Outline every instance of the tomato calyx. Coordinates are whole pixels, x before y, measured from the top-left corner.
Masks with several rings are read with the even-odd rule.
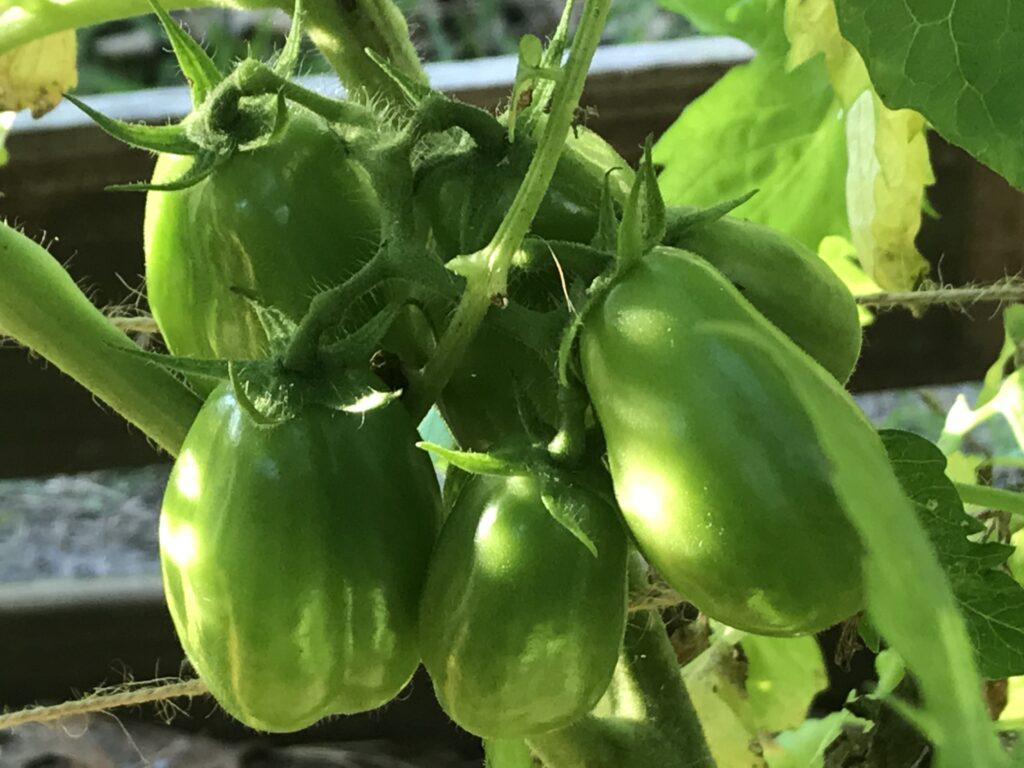
[[[431,442],[422,441],[415,444],[421,449],[434,454],[470,475],[486,475],[504,477],[530,477],[540,484],[542,491],[541,495],[545,508],[555,521],[568,531],[595,557],[599,555],[592,532],[588,531],[586,509],[595,496],[614,507],[613,493],[600,475],[583,466],[568,468],[544,446],[514,443],[490,452],[462,451],[448,448]]]

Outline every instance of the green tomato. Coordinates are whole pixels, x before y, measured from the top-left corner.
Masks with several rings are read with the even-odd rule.
[[[246,725],[267,732],[297,731],[327,716],[371,710],[388,702],[405,686],[419,663],[416,630],[417,605],[441,515],[437,481],[426,455],[415,448],[416,430],[405,412],[395,405],[357,416],[312,406],[291,420],[271,427],[256,424],[239,404],[230,386],[221,384],[206,402],[187,436],[172,473],[160,516],[160,549],[166,597],[177,633],[190,661],[223,709]]]
[[[144,229],[147,289],[151,309],[171,352],[184,357],[259,358],[267,353],[267,341],[252,305],[232,289],[246,289],[298,322],[316,291],[342,283],[378,250],[380,210],[366,171],[348,156],[345,146],[322,120],[300,107],[291,107],[284,133],[269,145],[234,155],[207,178],[182,191],[148,193]],[[158,159],[152,182],[163,183],[180,178],[194,160],[165,154]],[[354,320],[366,320],[373,308],[367,307]]]
[[[842,620],[863,608],[860,541],[832,487],[829,466],[810,419],[789,382],[789,376],[808,378],[816,388],[824,381],[845,398],[836,381],[762,316],[722,275],[697,255],[659,246],[616,283],[588,317],[580,339],[584,379],[605,436],[616,496],[629,528],[646,557],[675,589],[712,618],[741,629],[768,635],[791,635],[816,632]],[[753,344],[725,342],[720,336],[700,330],[710,322],[746,330],[758,340]]]
[[[461,727],[483,737],[511,737],[541,732],[566,725],[589,711],[608,687],[624,632],[626,603],[626,535],[615,509],[589,495],[578,507],[580,524],[597,546],[597,557],[549,514],[542,500],[540,482],[530,477],[497,478],[476,475],[464,486],[444,527],[433,555],[421,604],[420,633],[423,658],[441,705]]]
[[[668,244],[693,252],[705,259],[734,283],[753,306],[842,383],[846,382],[852,373],[860,356],[862,335],[856,302],[850,291],[828,265],[813,252],[797,241],[762,225],[731,217],[725,217],[703,227],[665,240]]]

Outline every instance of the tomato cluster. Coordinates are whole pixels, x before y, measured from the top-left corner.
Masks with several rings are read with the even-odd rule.
[[[230,359],[230,381],[198,388],[210,393],[180,452],[163,505],[160,532],[165,591],[177,631],[191,662],[225,710],[256,729],[291,732],[327,716],[376,709],[397,695],[422,660],[444,709],[465,729],[485,737],[522,737],[562,727],[585,715],[605,693],[617,664],[627,616],[627,556],[634,546],[679,594],[716,620],[753,633],[788,635],[820,631],[861,609],[861,550],[830,481],[831,469],[792,381],[838,391],[856,363],[861,341],[856,308],[847,289],[814,254],[763,227],[683,209],[672,209],[655,245],[623,268],[606,236],[630,202],[610,197],[609,174],[630,172],[612,149],[586,128],[573,133],[511,277],[435,401],[463,452],[450,455],[474,473],[442,494],[398,390],[416,376],[452,317],[461,285],[442,267],[483,248],[496,232],[533,155],[530,136],[496,147],[486,138],[506,128],[474,124],[476,142],[437,136],[435,146],[407,151],[408,177],[394,172],[397,140],[355,150],[324,117],[290,105],[287,122],[254,146],[240,146],[192,183],[168,190],[198,160],[162,155],[147,202],[145,233],[149,302],[170,351],[180,358]],[[339,408],[341,368],[380,389],[376,405]],[[556,451],[551,436],[566,423],[572,382],[579,435],[598,450]],[[305,358],[288,355],[316,312],[322,337]],[[242,374],[262,362],[276,384],[262,390]],[[562,331],[577,327],[567,383]],[[362,283],[384,252],[391,271]],[[571,324],[571,297],[586,300],[578,327]],[[266,401],[287,400],[268,417]]]

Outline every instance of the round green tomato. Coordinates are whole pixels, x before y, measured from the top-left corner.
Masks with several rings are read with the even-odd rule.
[[[542,500],[540,484],[531,477],[502,478],[475,476],[464,486],[444,527],[433,556],[421,604],[420,623],[421,651],[440,703],[458,725],[483,737],[510,737],[536,733],[566,725],[590,711],[610,683],[624,631],[626,603],[626,535],[616,511],[590,495],[578,506],[581,525],[597,546],[597,557],[550,515]]]
[[[429,459],[414,447],[417,436],[412,422],[400,407],[387,407],[359,417],[312,406],[292,420],[273,426],[258,426],[240,406],[228,384],[219,386],[207,401],[189,432],[173,470],[160,513],[160,548],[165,591],[173,622],[189,660],[225,711],[252,728],[275,732],[297,731],[327,716],[375,709],[392,699],[409,680],[419,662],[416,633],[417,604],[440,519],[439,491]]]
[[[698,256],[659,246],[629,271],[590,313],[581,336],[581,351],[584,379],[605,436],[615,492],[625,520],[645,556],[675,589],[712,618],[740,629],[773,636],[816,632],[842,620],[863,608],[860,542],[831,485],[830,467],[811,421],[789,381],[797,377],[814,387],[831,386],[838,406],[853,408],[835,380],[754,309],[721,274]],[[708,323],[741,330],[756,341],[708,332]]]
[[[244,289],[298,321],[317,291],[343,282],[377,251],[381,213],[366,171],[348,156],[345,146],[322,120],[300,107],[291,107],[284,134],[265,147],[237,153],[205,179],[184,190],[148,193],[144,229],[147,289],[151,309],[171,352],[186,357],[256,358],[266,354],[266,338],[251,304],[232,289]],[[152,182],[163,183],[177,179],[190,167],[193,158],[165,155],[158,159]],[[356,321],[371,314],[368,307]]]
[[[705,259],[734,283],[752,305],[841,382],[846,382],[852,373],[860,356],[862,335],[856,302],[850,291],[828,265],[813,252],[797,241],[759,224],[731,217],[725,217],[698,229],[668,240],[669,244],[693,252]]]

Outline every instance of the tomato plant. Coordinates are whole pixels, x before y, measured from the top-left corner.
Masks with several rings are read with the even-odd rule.
[[[979,469],[1001,459],[972,455],[966,434],[995,415],[1008,419],[1023,450],[1019,364],[1024,322],[1017,307],[1006,311],[1006,342],[973,406],[958,400],[936,445],[910,434],[876,431],[845,388],[861,353],[865,305],[922,307],[953,295],[929,284],[915,242],[932,173],[925,134],[929,123],[1019,185],[1024,165],[1017,110],[993,96],[1024,41],[1001,4],[966,11],[855,0],[716,3],[664,0],[708,34],[740,36],[757,54],[699,97],[633,168],[582,119],[582,90],[609,13],[610,0],[570,1],[549,40],[521,39],[511,96],[499,115],[452,99],[428,86],[400,12],[389,0],[296,2],[288,42],[270,64],[247,57],[227,73],[154,2],[192,93],[193,112],[169,126],[118,122],[75,100],[109,134],[161,156],[146,191],[145,262],[149,306],[170,355],[142,351],[107,320],[44,249],[9,226],[0,227],[0,329],[71,375],[176,459],[159,523],[164,586],[177,633],[199,680],[227,712],[256,730],[293,731],[332,716],[376,709],[393,700],[422,661],[441,705],[458,725],[486,739],[489,768],[518,768],[537,757],[549,768],[635,768],[657,765],[826,766],[855,753],[893,758],[897,732],[916,765],[1005,767],[1020,761],[995,734],[982,683],[1024,677],[1024,592],[1005,565],[1024,505],[1019,494],[979,484]],[[65,70],[73,27],[139,11],[127,0],[68,0],[58,8],[30,2],[0,15],[0,107],[46,111],[74,78]],[[828,674],[814,634],[839,625],[844,653],[859,642],[877,652],[878,689],[821,717],[807,715]],[[330,98],[294,80],[304,30],[325,54],[354,98]],[[454,444],[418,443],[415,427],[434,408],[450,429]],[[423,447],[446,469],[442,493]]]

